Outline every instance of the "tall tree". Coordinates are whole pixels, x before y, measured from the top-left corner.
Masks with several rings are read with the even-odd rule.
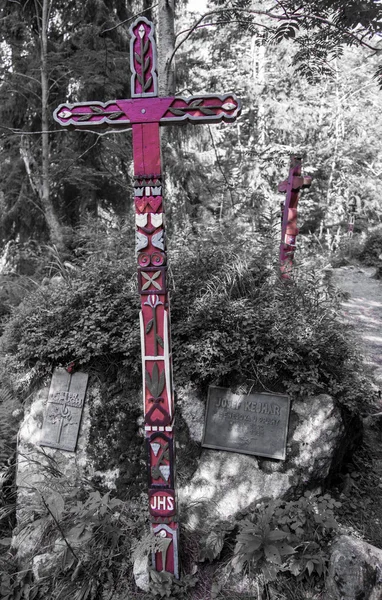
[[[158,19],[158,64],[159,94],[163,96],[175,94],[175,64],[171,59],[175,44],[175,0],[160,0],[157,7]]]
[[[49,0],[42,0],[42,4],[35,0],[36,13],[40,43],[40,62],[41,84],[41,171],[41,183],[38,188],[50,235],[51,242],[57,246],[59,250],[64,250],[64,240],[61,227],[58,219],[56,215],[50,194],[50,173],[49,167],[50,159],[49,136],[48,104],[49,96],[48,50]]]
[[[131,14],[122,0],[113,0],[112,6],[96,0],[62,2],[45,0],[40,3],[2,3],[0,26],[2,82],[0,86],[0,121],[2,125],[0,145],[3,202],[5,210],[0,219],[1,236],[4,244],[10,238],[34,237],[62,246],[66,231],[80,222],[88,211],[96,212],[98,207],[115,209],[120,214],[125,211],[123,189],[129,181],[123,150],[115,139],[98,139],[95,135],[83,134],[79,141],[68,132],[55,132],[51,115],[54,107],[64,100],[109,96],[128,97],[128,25],[115,29],[116,22],[128,20]]]

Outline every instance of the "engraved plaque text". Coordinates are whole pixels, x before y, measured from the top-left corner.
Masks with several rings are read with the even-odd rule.
[[[290,406],[290,401],[287,395],[264,393],[258,393],[247,395],[239,395],[232,393],[229,389],[217,387],[210,387],[208,396],[203,440],[202,445],[204,447],[285,460],[286,454],[286,446]]]

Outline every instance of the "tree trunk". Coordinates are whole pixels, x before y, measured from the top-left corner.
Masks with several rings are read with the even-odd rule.
[[[153,21],[152,8],[152,4],[153,6],[152,0],[143,0],[143,7],[144,15],[149,21]]]
[[[174,58],[169,65],[169,61],[175,45],[175,29],[174,25],[175,13],[175,0],[159,0],[158,11],[158,33],[157,37],[158,57],[158,81],[159,95],[162,96],[174,95],[175,91],[175,69]]]
[[[253,78],[258,91],[257,95],[258,117],[258,123],[257,127],[258,135],[258,139],[257,143],[260,153],[262,152],[266,144],[266,109],[264,99],[264,87],[266,83],[266,50],[264,44],[257,45],[253,42]]]
[[[42,90],[41,102],[42,148],[41,181],[39,188],[39,193],[50,235],[51,241],[61,251],[65,246],[61,227],[54,210],[50,195],[50,179],[49,166],[50,160],[48,116],[48,78],[47,55],[47,38],[48,22],[49,0],[44,0],[41,7],[42,13],[41,17],[40,38],[41,38],[40,49],[41,90]],[[36,2],[36,11],[38,6]]]
[[[336,59],[335,64],[335,70],[336,74],[335,83],[335,110],[333,127],[334,131],[334,142],[332,146],[332,155],[330,163],[329,172],[329,176],[327,186],[326,202],[327,210],[330,204],[333,183],[335,174],[335,170],[337,161],[340,137],[340,129],[341,111],[341,107],[339,97],[339,75],[337,61]]]
[[[257,44],[255,39],[253,39],[251,48],[252,72],[251,83],[249,92],[254,106],[257,106],[257,113],[256,124],[251,135],[250,147],[256,148],[256,156],[253,163],[253,167],[248,179],[252,193],[252,230],[254,231],[258,229],[260,225],[260,215],[263,209],[261,196],[264,188],[264,178],[262,172],[263,165],[262,155],[267,142],[266,127],[266,105],[263,98],[264,94],[264,88],[266,81],[266,49],[263,43]]]

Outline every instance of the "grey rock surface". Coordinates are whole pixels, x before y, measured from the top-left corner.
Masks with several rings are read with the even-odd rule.
[[[133,565],[133,573],[135,582],[138,588],[142,590],[147,592],[149,589],[150,579],[149,574],[148,561],[148,557],[147,556],[143,557],[135,558]]]
[[[186,514],[192,515],[193,511],[188,511],[186,506],[205,505],[206,511],[197,511],[199,522],[203,513],[206,519],[230,520],[239,512],[248,510],[253,504],[266,498],[280,498],[293,489],[304,489],[310,483],[319,484],[328,474],[339,443],[343,443],[342,437],[344,429],[340,413],[330,396],[324,394],[303,401],[295,401],[292,405],[287,446],[287,457],[285,461],[270,460],[231,452],[203,449],[198,466],[190,481],[179,488],[179,501]],[[199,407],[196,415],[189,409],[185,410],[183,404],[179,407],[191,431],[196,431],[196,419],[199,424],[201,420]],[[187,397],[192,398],[190,390]],[[203,524],[194,522],[195,526]]]
[[[323,600],[382,600],[382,550],[358,539],[343,534],[334,544],[332,548],[329,566],[329,572],[326,583],[326,590]]]
[[[12,547],[17,550],[18,561],[21,565],[26,563],[41,553],[41,542],[48,520],[39,520],[40,516],[48,515],[44,502],[55,505],[59,511],[59,505],[64,502],[64,490],[73,485],[80,478],[90,477],[94,471],[92,463],[87,454],[87,448],[90,424],[89,404],[85,402],[79,434],[76,452],[68,452],[48,447],[40,447],[44,413],[47,403],[49,391],[49,385],[37,390],[31,397],[29,405],[25,409],[25,415],[19,430],[17,456],[17,474],[16,478],[17,494],[17,503],[16,507],[17,525],[13,533]]]

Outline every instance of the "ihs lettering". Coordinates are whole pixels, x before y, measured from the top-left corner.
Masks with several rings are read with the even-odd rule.
[[[153,510],[158,511],[173,511],[175,507],[174,504],[174,500],[175,499],[170,496],[162,496],[156,495],[151,498],[150,508]]]

